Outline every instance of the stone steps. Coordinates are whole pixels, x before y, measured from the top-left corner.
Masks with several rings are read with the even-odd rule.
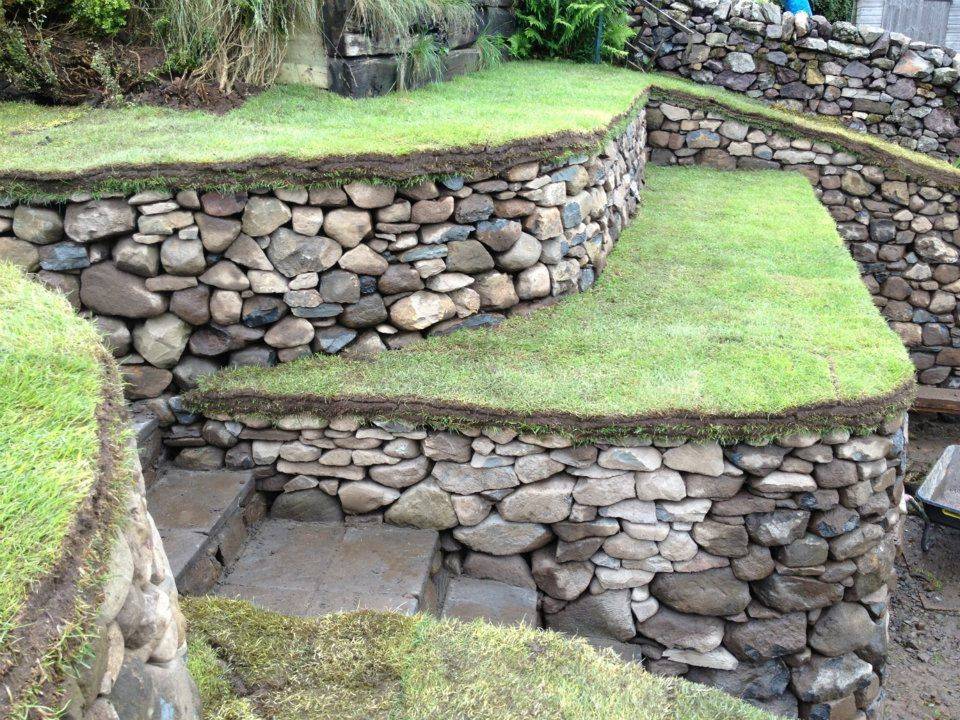
[[[395,527],[377,523],[352,524],[305,522],[269,518],[254,526],[239,559],[212,591],[216,595],[247,600],[268,610],[295,616],[318,616],[330,613],[362,609],[394,611],[409,615],[419,612],[439,613],[442,585],[439,537],[437,531]]]
[[[180,591],[189,594],[202,594],[208,591],[239,556],[248,532],[248,527],[262,516],[265,508],[262,496],[256,493],[253,475],[247,471],[190,471],[167,466],[161,469],[156,480],[147,490],[147,503],[164,543]]]

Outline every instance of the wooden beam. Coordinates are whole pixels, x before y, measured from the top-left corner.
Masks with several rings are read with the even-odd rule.
[[[912,408],[914,412],[927,413],[943,413],[960,414],[960,389],[953,389],[925,386],[921,386],[918,390],[916,399]]]

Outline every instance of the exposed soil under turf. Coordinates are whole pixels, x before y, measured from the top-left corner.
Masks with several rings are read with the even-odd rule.
[[[796,408],[775,414],[740,415],[736,417],[709,415],[688,411],[665,412],[647,415],[578,415],[564,412],[521,414],[505,410],[444,401],[434,401],[413,397],[382,397],[341,396],[328,398],[303,393],[292,396],[273,396],[247,390],[227,391],[220,393],[194,391],[186,395],[188,403],[203,410],[218,413],[272,417],[304,413],[328,417],[355,415],[372,419],[381,418],[403,419],[431,424],[451,423],[507,425],[524,428],[541,428],[583,437],[618,435],[639,432],[697,437],[709,436],[720,437],[782,434],[808,429],[843,426],[860,427],[876,426],[891,414],[909,407],[915,389],[912,380],[887,395],[848,403],[824,403]]]
[[[898,586],[892,598],[889,665],[885,684],[887,696],[886,720],[953,720],[960,717],[960,684],[957,677],[960,664],[960,531],[939,527],[934,530],[932,549],[925,555],[920,548],[922,522],[915,516],[906,520],[903,551],[898,560]],[[911,417],[909,454],[910,462],[909,479],[920,482],[947,445],[960,443],[960,422],[943,422],[932,416],[915,415]]]

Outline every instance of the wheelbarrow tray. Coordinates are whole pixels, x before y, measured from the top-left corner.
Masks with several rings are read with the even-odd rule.
[[[930,471],[915,496],[922,506],[927,515],[928,520],[933,523],[960,529],[960,445],[952,445],[947,448]]]

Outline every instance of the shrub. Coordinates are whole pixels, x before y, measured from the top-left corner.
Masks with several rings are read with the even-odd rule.
[[[510,39],[511,54],[520,59],[539,58],[562,58],[588,62],[595,57],[597,34],[602,21],[603,30],[600,47],[601,58],[609,60],[625,57],[625,45],[634,34],[626,8],[626,0],[522,0],[516,8],[518,30]]]
[[[113,35],[125,27],[131,7],[130,0],[71,0],[67,2],[58,2],[58,0],[3,0],[3,8],[10,11],[11,17],[17,17],[28,20],[33,24],[39,26],[52,22],[76,21],[86,29],[100,34]]]
[[[841,21],[852,21],[855,17],[855,0],[814,0],[813,4],[815,13],[823,15],[832,22]]]
[[[79,20],[88,26],[96,29],[108,35],[114,35],[126,25],[128,14],[131,8],[129,0],[74,0],[71,11],[73,17]]]

